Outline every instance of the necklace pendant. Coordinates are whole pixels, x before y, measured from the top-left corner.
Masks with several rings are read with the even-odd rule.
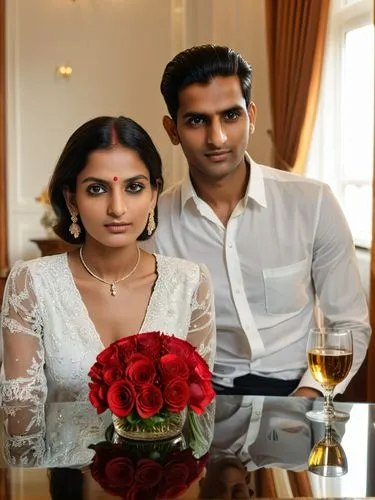
[[[112,283],[110,286],[110,292],[112,296],[115,296],[116,294],[116,287],[115,283]]]

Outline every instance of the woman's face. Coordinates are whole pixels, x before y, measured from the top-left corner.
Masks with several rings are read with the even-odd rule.
[[[77,177],[76,186],[76,193],[65,191],[65,197],[69,210],[75,208],[86,231],[86,239],[91,238],[105,246],[112,247],[119,247],[126,246],[135,241],[143,231],[147,223],[150,210],[154,209],[157,201],[157,190],[151,186],[149,171],[136,152],[120,145],[107,150],[98,150],[90,154],[86,165]]]
[[[222,463],[218,462],[217,464],[210,464],[208,467],[206,476],[202,483],[201,482],[200,499],[208,499],[215,498],[215,500],[245,500],[251,498],[244,471],[240,462],[235,465],[230,462],[226,463]]]

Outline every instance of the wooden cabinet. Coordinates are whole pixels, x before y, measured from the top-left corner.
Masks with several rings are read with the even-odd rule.
[[[3,296],[5,287],[6,279],[8,279],[4,276],[0,276],[0,310],[1,312]]]
[[[59,238],[54,238],[48,239],[44,238],[42,239],[32,239],[31,241],[36,244],[39,248],[41,252],[42,256],[54,255],[70,251],[78,247],[78,245],[69,244]]]

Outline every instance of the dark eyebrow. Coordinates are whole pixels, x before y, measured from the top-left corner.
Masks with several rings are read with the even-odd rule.
[[[183,116],[184,119],[194,117],[209,118],[210,115],[205,113],[195,112],[186,112]],[[220,110],[219,114],[223,115],[230,112],[242,112],[245,110],[240,105],[236,105],[221,111]]]
[[[221,112],[221,114],[225,114],[229,112],[243,112],[244,110],[244,108],[238,105],[234,106]]]
[[[208,115],[204,113],[194,112],[188,112],[183,115],[184,120],[185,118],[198,117],[206,118],[210,115]]]
[[[81,183],[82,184],[89,182],[94,182],[104,184],[109,184],[111,181],[94,177],[88,177],[84,179],[83,179]],[[133,182],[139,180],[144,180],[149,181],[149,178],[146,176],[141,174],[136,176],[125,179],[124,182],[128,183],[129,182]]]

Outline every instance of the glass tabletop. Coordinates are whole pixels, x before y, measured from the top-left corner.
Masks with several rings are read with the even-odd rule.
[[[182,434],[167,440],[143,442],[122,438],[113,431],[112,416],[108,412],[98,415],[89,403],[80,402],[0,408],[2,456],[0,460],[0,498],[12,499],[78,499],[130,498],[134,499],[169,498],[193,499],[286,498],[354,498],[375,497],[375,404],[334,403],[336,407],[350,413],[348,422],[334,424],[330,427],[306,419],[306,412],[322,406],[322,401],[302,398],[284,398],[253,396],[223,396],[219,395],[208,412],[190,425],[188,418]]]

